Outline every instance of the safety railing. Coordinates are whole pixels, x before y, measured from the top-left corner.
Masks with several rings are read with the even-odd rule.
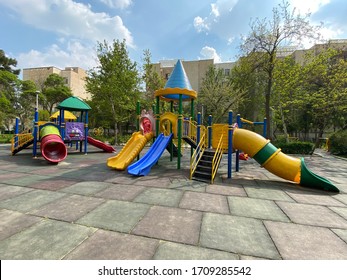
[[[183,125],[183,131],[182,136],[185,137],[189,138],[195,142],[196,144],[197,140],[197,130],[198,124],[194,121],[188,120],[184,120]],[[201,140],[202,136],[205,136],[205,145],[207,145],[207,130],[205,126],[201,125],[200,126],[200,138]]]
[[[20,134],[16,134],[11,140],[11,152],[12,152],[21,147],[22,147],[29,142],[32,141],[33,137],[32,133],[22,133]]]
[[[204,152],[206,148],[206,134],[203,134],[201,137],[200,141],[195,150],[191,158],[190,167],[190,179],[192,179],[193,175]]]
[[[211,179],[211,183],[213,183],[221,160],[224,152],[223,145],[223,140],[224,134],[222,134],[219,141],[216,149],[215,152],[212,162],[212,170]]]

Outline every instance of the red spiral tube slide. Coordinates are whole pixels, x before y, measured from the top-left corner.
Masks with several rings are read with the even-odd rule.
[[[41,146],[41,148],[40,146],[42,156],[48,161],[53,163],[57,163],[65,159],[67,155],[67,150],[63,140],[62,139],[59,132],[58,128],[52,125],[47,125],[40,129]]]

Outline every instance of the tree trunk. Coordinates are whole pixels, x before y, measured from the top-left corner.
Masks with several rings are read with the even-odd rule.
[[[118,133],[117,122],[115,121],[114,125],[115,139],[115,145],[119,144],[118,143]]]
[[[266,126],[267,132],[266,130],[267,138],[272,139],[273,137],[273,135],[271,135],[271,121],[270,106],[270,102],[272,83],[272,77],[269,76],[268,82],[265,94],[265,114],[267,122],[267,128]]]

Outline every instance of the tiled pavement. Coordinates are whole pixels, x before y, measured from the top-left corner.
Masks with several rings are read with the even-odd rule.
[[[240,173],[233,172],[233,179],[227,179],[227,158],[223,159],[215,184],[211,185],[189,180],[189,151],[185,151],[180,170],[176,169],[176,161],[170,162],[167,151],[147,177],[133,177],[124,172],[113,171],[106,166],[106,159],[112,155],[91,148],[87,156],[70,150],[67,159],[57,165],[51,165],[41,158],[32,159],[30,149],[11,157],[8,145],[0,145],[0,259],[197,259],[342,259],[347,260],[347,161],[325,154],[309,156],[305,159],[309,168],[334,182],[341,192],[337,195],[303,188],[278,178],[260,167],[252,160],[241,162]]]

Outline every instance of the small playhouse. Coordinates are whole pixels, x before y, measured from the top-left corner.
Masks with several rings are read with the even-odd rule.
[[[92,108],[80,98],[72,96],[61,102],[57,107],[59,110],[50,117],[50,121],[38,121],[38,112],[36,108],[34,119],[34,128],[32,133],[18,133],[18,119],[16,119],[16,127],[15,136],[12,141],[12,155],[14,155],[23,149],[31,145],[33,146],[32,151],[33,157],[37,158],[37,151],[39,146],[41,154],[48,162],[57,163],[65,159],[67,155],[67,146],[75,144],[77,149],[86,154],[88,151],[88,143],[108,152],[115,152],[115,149],[111,146],[88,136],[88,112]]]

